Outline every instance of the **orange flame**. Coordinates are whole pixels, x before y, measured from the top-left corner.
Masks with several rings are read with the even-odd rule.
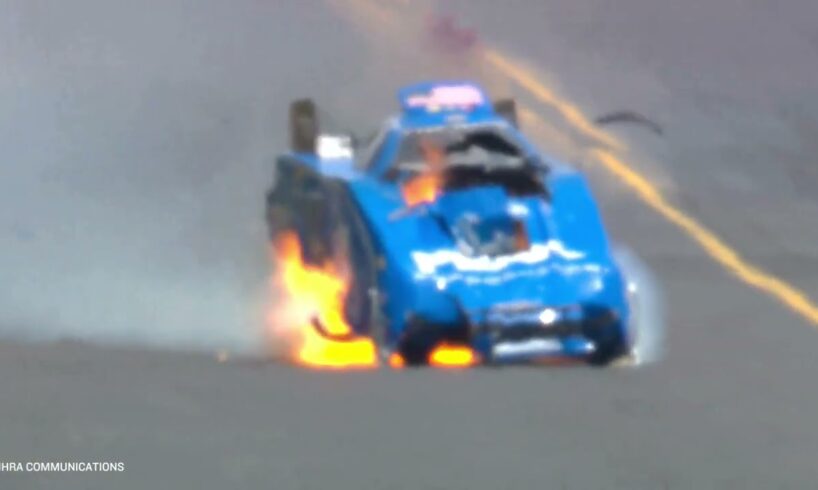
[[[320,267],[311,266],[303,263],[300,244],[296,235],[287,231],[278,238],[274,252],[278,268],[276,280],[276,290],[284,294],[283,301],[277,301],[268,318],[271,331],[277,341],[285,343],[287,357],[298,365],[321,368],[374,368],[379,364],[374,343],[370,338],[354,337],[348,341],[334,341],[326,338],[316,331],[312,323],[313,319],[319,319],[327,332],[341,336],[348,335],[354,332],[343,316],[345,296],[349,285],[338,269],[330,264]],[[430,354],[430,364],[439,367],[457,367],[470,366],[477,363],[477,355],[469,347],[441,344]],[[393,368],[403,368],[406,362],[396,353],[389,358],[388,363]]]
[[[466,346],[458,345],[441,344],[432,351],[429,362],[431,366],[442,367],[466,367],[475,365],[478,361],[476,353],[470,348]]]
[[[400,368],[405,367],[405,362],[403,358],[403,357],[396,353],[394,353],[390,356],[389,361],[389,365],[393,368]]]
[[[377,363],[375,347],[371,339],[358,338],[345,342],[332,341],[320,335],[311,324],[313,318],[318,318],[329,333],[336,335],[346,335],[352,332],[343,315],[343,304],[348,284],[330,265],[322,268],[306,266],[302,260],[300,243],[294,233],[284,233],[278,241],[276,250],[283,292],[287,295],[285,308],[278,311],[285,319],[287,324],[281,325],[282,318],[271,318],[271,323],[279,326],[277,336],[286,338],[292,346],[291,358],[299,364],[317,367],[350,368],[375,367]]]
[[[432,202],[437,198],[441,184],[441,180],[439,175],[431,173],[424,173],[409,180],[402,188],[403,197],[405,202],[408,206],[414,206],[419,204]]]
[[[433,202],[439,195],[443,184],[442,171],[445,165],[446,156],[444,151],[436,145],[425,139],[420,139],[419,145],[425,161],[428,163],[427,169],[422,173],[414,177],[405,183],[402,187],[402,192],[405,203],[409,206],[413,206],[423,203]]]

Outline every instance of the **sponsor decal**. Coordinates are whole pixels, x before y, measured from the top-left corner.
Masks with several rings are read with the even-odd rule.
[[[470,110],[477,106],[485,104],[485,99],[482,93],[477,87],[470,85],[453,85],[449,86],[440,86],[432,88],[430,92],[412,95],[406,99],[406,103],[407,107],[415,109],[419,108],[431,113],[435,113],[444,110]]]
[[[440,268],[451,267],[462,272],[499,272],[512,265],[521,264],[534,265],[545,261],[554,256],[569,260],[577,260],[584,257],[584,253],[567,249],[560,241],[550,240],[543,244],[535,244],[527,250],[513,254],[494,257],[486,255],[469,257],[456,250],[448,249],[431,252],[412,252],[411,256],[420,274],[428,276],[437,273]]]

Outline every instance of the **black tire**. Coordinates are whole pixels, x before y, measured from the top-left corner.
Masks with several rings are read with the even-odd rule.
[[[406,340],[401,346],[399,350],[401,356],[407,366],[412,367],[428,366],[429,362],[429,357],[435,345],[420,337],[414,337]]]
[[[314,102],[310,99],[300,99],[293,102],[290,107],[289,122],[289,126],[292,150],[297,153],[302,153],[315,154],[317,146],[317,139],[320,132],[316,106]]]
[[[494,111],[509,122],[513,126],[518,129],[519,125],[516,104],[516,100],[509,98],[505,99],[501,99],[494,102]]]
[[[613,363],[626,354],[625,344],[620,340],[617,341],[605,342],[598,344],[597,350],[588,358],[588,362],[591,366],[598,367],[606,367]]]
[[[596,346],[596,350],[588,357],[588,363],[593,366],[603,367],[608,365],[617,360],[627,352],[627,340],[623,334],[622,330],[618,324],[618,320],[608,311],[602,310],[591,312],[590,317],[583,326],[585,336],[593,340]]]
[[[441,339],[438,330],[421,319],[416,317],[410,320],[398,348],[400,354],[407,366],[424,366],[429,364],[429,359],[432,352],[435,347]]]

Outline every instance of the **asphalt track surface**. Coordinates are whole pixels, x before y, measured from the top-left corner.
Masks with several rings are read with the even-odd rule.
[[[628,187],[585,157],[591,142],[547,105],[470,54],[427,37],[422,3],[353,0],[208,1],[172,0],[135,2],[0,0],[0,330],[6,339],[0,345],[0,461],[124,461],[124,474],[0,474],[2,489],[305,488],[805,489],[818,487],[818,390],[818,330],[803,317],[724,270],[697,243],[639,200]],[[255,319],[267,272],[260,204],[273,154],[285,144],[284,114],[289,99],[313,94],[342,126],[372,125],[394,108],[393,91],[404,82],[437,76],[477,77],[499,94],[514,94],[533,112],[542,146],[585,163],[613,235],[639,253],[660,277],[667,303],[669,353],[661,363],[640,369],[524,369],[326,373],[244,358],[258,343]],[[664,124],[664,138],[626,125],[610,131],[630,148],[616,154],[654,183],[671,201],[755,264],[816,298],[818,294],[818,169],[815,158],[818,129],[818,5],[813,2],[593,0],[451,0],[444,8],[478,31],[481,44],[506,53],[590,117],[615,109],[635,109]],[[222,364],[211,353],[221,347],[237,354]]]

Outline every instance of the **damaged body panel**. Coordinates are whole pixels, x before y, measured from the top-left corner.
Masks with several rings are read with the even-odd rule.
[[[625,281],[614,260],[598,209],[582,174],[543,155],[519,132],[512,120],[496,113],[480,87],[466,81],[417,84],[399,92],[402,113],[386,122],[378,134],[352,156],[335,154],[321,157],[320,152],[291,152],[278,157],[273,185],[267,196],[267,217],[271,238],[287,230],[297,234],[306,263],[342,262],[349,273],[344,315],[356,335],[375,339],[380,355],[398,354],[409,364],[424,364],[434,346],[444,342],[468,346],[486,363],[525,362],[563,356],[603,365],[628,352],[629,309]]]

